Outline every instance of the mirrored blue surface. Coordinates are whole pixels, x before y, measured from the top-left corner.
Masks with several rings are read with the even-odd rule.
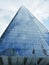
[[[17,12],[15,16],[12,20],[10,24],[4,33],[0,40],[0,55],[6,55],[10,56],[14,55],[25,56],[35,56],[33,55],[40,56],[45,56],[49,55],[49,51],[48,53],[49,49],[48,44],[49,44],[49,40],[47,39],[49,39],[49,35],[48,30],[36,19],[37,18],[33,16],[25,7],[21,7],[18,12]]]

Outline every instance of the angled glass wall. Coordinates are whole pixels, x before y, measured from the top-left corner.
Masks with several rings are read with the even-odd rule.
[[[40,57],[38,56],[42,57],[47,56],[49,55],[49,48],[48,44],[49,44],[48,40],[49,36],[48,30],[35,18],[25,7],[21,7],[18,12],[17,12],[15,16],[12,20],[10,24],[4,33],[0,40],[0,55],[5,55],[10,56],[14,55],[23,56],[33,56]]]

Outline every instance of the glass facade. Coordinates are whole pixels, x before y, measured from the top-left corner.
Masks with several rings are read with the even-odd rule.
[[[49,55],[49,45],[48,47],[49,43],[49,35],[48,30],[43,26],[44,25],[40,23],[27,9],[22,7],[23,8],[20,8],[18,12],[17,12],[15,16],[12,20],[10,24],[4,33],[0,40],[0,55],[5,55],[10,56],[14,55],[23,56],[33,56],[40,57],[38,56],[42,57],[47,56]]]

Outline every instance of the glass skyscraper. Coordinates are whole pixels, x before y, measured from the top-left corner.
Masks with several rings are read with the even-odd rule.
[[[42,57],[40,58],[44,57],[48,57],[49,55],[49,33],[46,27],[33,15],[24,7],[21,7],[18,11],[14,17],[6,30],[0,39],[0,56],[3,56],[1,55],[6,56],[16,56],[27,57],[31,57],[29,58],[33,57],[37,58],[38,57]],[[36,65],[37,65],[36,60],[35,61]]]

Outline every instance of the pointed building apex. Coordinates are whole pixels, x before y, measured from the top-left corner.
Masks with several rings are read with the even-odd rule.
[[[23,5],[18,9],[21,10],[29,10]]]

